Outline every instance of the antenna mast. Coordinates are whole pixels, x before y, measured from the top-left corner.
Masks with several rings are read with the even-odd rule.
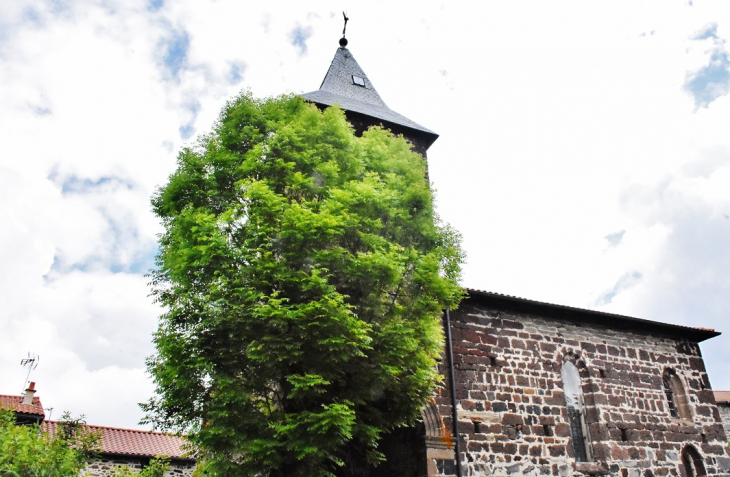
[[[28,368],[28,372],[25,380],[23,386],[21,393],[25,392],[25,388],[29,380],[30,373],[38,366],[39,362],[39,355],[34,353],[28,352],[28,358],[22,359],[20,363],[22,367]]]

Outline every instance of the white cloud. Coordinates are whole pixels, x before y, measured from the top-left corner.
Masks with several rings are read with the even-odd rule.
[[[686,90],[692,94],[697,108],[702,107],[706,108],[714,101],[720,97],[730,93],[730,53],[725,46],[726,40],[720,37],[717,32],[718,27],[717,23],[711,23],[695,34],[690,39],[697,41],[709,40],[712,46],[706,51],[709,57],[707,63],[701,67],[688,73],[684,86]]]
[[[626,231],[620,243],[606,251],[603,272],[605,278],[614,277],[615,283],[607,282],[596,300],[598,307],[607,311],[689,326],[709,327],[727,333],[727,311],[730,307],[730,280],[726,272],[730,265],[730,254],[726,246],[730,230],[730,194],[730,147],[698,150],[694,161],[688,161],[679,169],[652,183],[634,184],[625,188],[621,196],[621,206],[625,219]],[[719,389],[730,387],[726,364],[730,359],[726,336],[702,344],[712,383]]]
[[[303,55],[307,53],[307,41],[312,35],[312,26],[303,26],[298,24],[290,31],[289,36],[291,44],[295,47],[300,55]]]

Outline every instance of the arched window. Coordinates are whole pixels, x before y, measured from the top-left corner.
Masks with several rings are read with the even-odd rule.
[[[698,451],[691,445],[686,445],[682,451],[682,462],[684,466],[686,475],[688,477],[701,477],[706,475],[706,472],[702,458]]]
[[[667,368],[664,372],[662,377],[664,390],[667,400],[668,409],[672,418],[692,420],[692,414],[687,395],[683,384],[681,380],[674,370]]]
[[[588,431],[585,418],[585,407],[582,390],[581,381],[577,367],[569,360],[564,362],[561,371],[565,395],[568,419],[570,425],[572,442],[576,461],[581,462],[592,460]]]

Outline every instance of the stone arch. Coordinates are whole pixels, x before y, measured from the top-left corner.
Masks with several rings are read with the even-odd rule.
[[[681,454],[682,464],[684,468],[684,475],[687,477],[699,477],[706,476],[706,471],[702,457],[695,447],[689,444],[687,444],[683,449]]]
[[[421,413],[425,429],[426,438],[435,438],[442,439],[444,434],[445,429],[440,415],[438,409],[433,400],[431,400],[427,405],[422,408]]]
[[[589,377],[588,366],[585,360],[579,351],[575,351],[571,348],[566,348],[559,356],[559,361],[561,365],[567,362],[571,362],[578,370],[581,377]]]
[[[684,385],[681,379],[674,370],[670,368],[666,368],[663,373],[662,378],[663,387],[669,411],[672,418],[690,420],[692,419],[692,411],[687,393]]]
[[[431,449],[451,449],[453,446],[453,440],[451,432],[445,427],[437,406],[432,398],[427,405],[422,408],[421,412],[422,420],[424,425],[426,445]]]
[[[589,431],[586,420],[586,408],[582,388],[582,380],[578,365],[585,369],[585,365],[577,354],[569,350],[563,357],[561,369],[561,374],[566,404],[567,416],[568,423],[570,426],[572,444],[576,461],[581,462],[587,462],[592,460],[592,452]]]

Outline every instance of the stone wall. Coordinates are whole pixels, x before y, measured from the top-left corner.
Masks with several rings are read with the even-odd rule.
[[[100,456],[91,460],[81,474],[85,477],[107,477],[111,476],[115,468],[122,466],[126,466],[138,471],[142,469],[149,459],[136,457],[106,456]],[[175,460],[171,462],[165,477],[191,477],[195,466],[195,462],[187,461]]]
[[[451,314],[459,432],[463,476],[520,475],[536,476],[609,475],[627,477],[684,476],[681,453],[688,443],[698,450],[710,475],[726,474],[730,469],[726,438],[698,345],[694,342],[654,335],[651,329],[631,330],[622,322],[617,328],[501,309],[497,310],[473,297]],[[579,371],[585,405],[585,416],[591,459],[587,462],[575,462],[560,369],[567,356],[571,357]],[[429,476],[456,475],[451,438],[452,413],[447,381],[434,400],[442,421],[441,440],[449,445],[429,448]],[[691,415],[688,419],[671,418],[661,376],[667,368],[672,369],[684,385]],[[441,373],[448,377],[447,362],[444,358]]]
[[[724,429],[725,429],[726,436],[730,439],[730,403],[726,402],[718,403],[718,407],[722,421]]]

